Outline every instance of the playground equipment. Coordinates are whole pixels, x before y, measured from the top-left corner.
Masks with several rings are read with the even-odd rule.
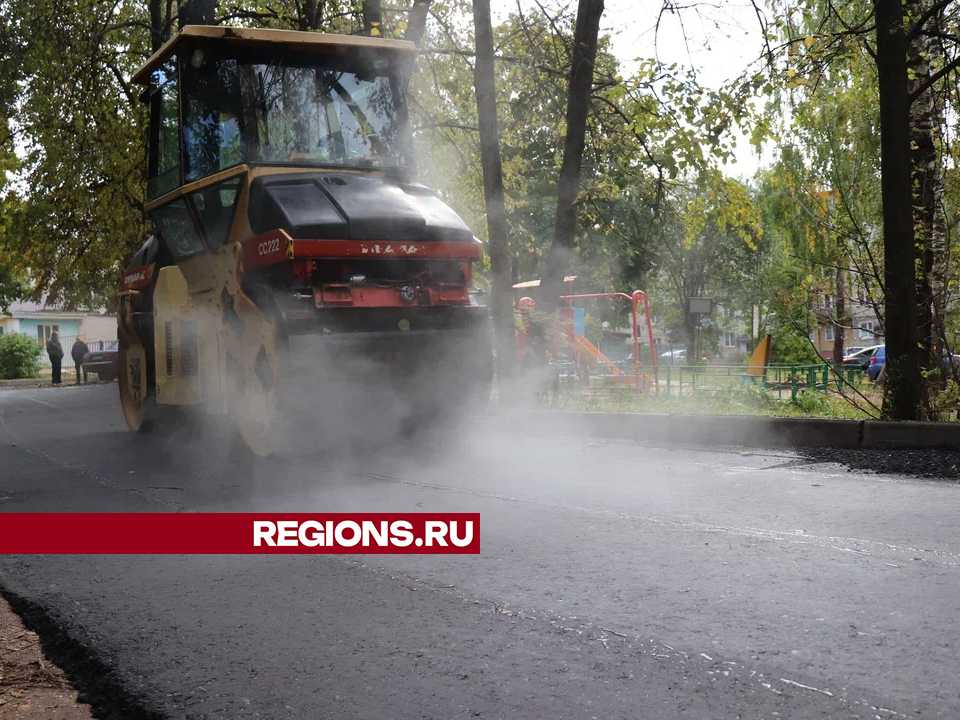
[[[772,345],[772,336],[768,334],[760,341],[749,359],[747,367],[742,378],[742,384],[755,383],[759,379],[762,384],[766,382],[766,376]]]
[[[642,302],[646,320],[652,367],[656,367],[657,360],[653,339],[653,330],[648,297],[643,291],[637,290],[631,295],[620,293],[569,294],[559,297],[569,305],[560,309],[557,314],[554,338],[561,337],[574,352],[579,362],[602,366],[609,371],[615,382],[632,382],[638,395],[655,380],[641,371],[640,352],[639,309]],[[624,299],[631,302],[631,323],[633,346],[633,372],[629,373],[622,370],[577,330],[572,302],[578,300],[602,299],[604,298]],[[528,325],[521,323],[517,335],[517,345],[521,360],[529,350],[530,338]],[[537,305],[532,298],[522,297],[517,304],[522,317],[531,315]],[[525,289],[539,286],[539,280],[514,285],[514,289]],[[551,353],[555,358],[557,349],[555,340],[551,344]],[[576,276],[565,278],[568,288]]]
[[[582,335],[576,333],[570,341],[580,360],[592,365],[601,365],[612,375],[613,375],[616,382],[629,381],[630,379],[614,362],[610,360],[594,345]]]

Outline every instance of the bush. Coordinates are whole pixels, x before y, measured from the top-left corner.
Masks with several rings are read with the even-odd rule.
[[[38,376],[40,368],[40,359],[44,350],[36,339],[23,333],[12,333],[0,335],[0,379],[11,379],[32,378]]]
[[[830,410],[830,403],[825,393],[813,388],[808,387],[800,390],[792,402],[800,411],[806,414],[827,414]]]
[[[748,411],[756,411],[769,410],[777,407],[778,401],[769,393],[758,385],[752,384],[744,386],[727,386],[719,389],[715,394],[715,399],[722,403],[723,405]]]
[[[818,364],[823,362],[809,341],[807,337],[788,327],[784,326],[776,329],[772,337],[772,343],[770,359],[770,364],[799,365]]]

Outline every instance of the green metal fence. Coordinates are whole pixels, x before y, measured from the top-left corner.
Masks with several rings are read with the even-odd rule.
[[[842,367],[836,370],[828,363],[808,365],[771,365],[763,368],[763,374],[748,374],[745,365],[659,365],[655,367],[641,365],[640,372],[649,379],[645,383],[645,391],[660,394],[681,396],[701,391],[717,390],[725,387],[755,385],[775,393],[781,401],[786,395],[795,400],[800,391],[807,388],[825,392],[831,389],[842,391],[844,387],[858,387],[863,380],[864,370],[859,367]],[[600,381],[619,380],[632,383],[635,367],[631,362],[617,362],[621,375],[601,371],[598,367],[591,368],[589,377]],[[561,363],[560,374],[572,382],[584,378],[574,363]]]

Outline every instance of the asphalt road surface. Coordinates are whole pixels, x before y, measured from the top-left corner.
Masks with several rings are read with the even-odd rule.
[[[0,392],[0,512],[239,511],[460,511],[481,513],[480,556],[161,556],[2,556],[0,586],[102,716],[130,718],[377,718],[449,720],[455,718],[960,718],[960,542],[957,531],[958,487],[956,483],[864,474],[782,452],[686,449],[576,437],[518,438],[498,430],[495,422],[472,433],[386,447],[371,441],[286,461],[231,461],[230,443],[215,437],[146,438],[125,430],[112,386]]]

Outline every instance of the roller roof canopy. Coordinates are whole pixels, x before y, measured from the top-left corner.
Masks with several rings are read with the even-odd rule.
[[[295,51],[303,53],[327,53],[342,49],[366,48],[378,52],[406,54],[418,52],[416,45],[410,41],[394,40],[355,35],[339,35],[287,30],[240,28],[217,26],[187,26],[160,48],[133,77],[134,82],[145,85],[149,83],[150,74],[183,45],[194,47],[219,41],[229,46],[242,46],[262,48],[272,47],[280,51]]]

